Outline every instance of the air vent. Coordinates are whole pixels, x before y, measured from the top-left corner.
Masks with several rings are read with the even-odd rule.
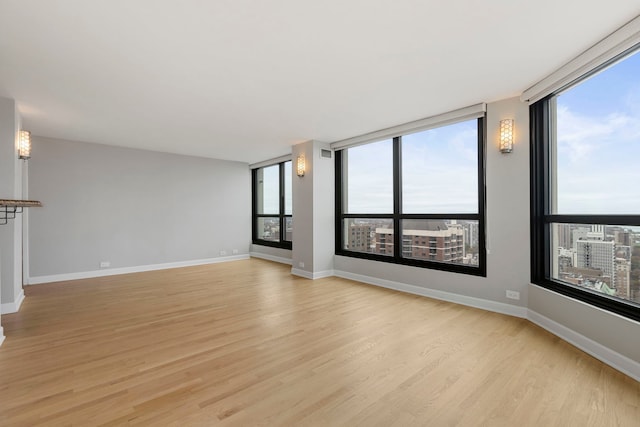
[[[321,149],[321,157],[325,158],[329,158],[329,160],[332,156],[332,154],[331,150],[323,149]]]

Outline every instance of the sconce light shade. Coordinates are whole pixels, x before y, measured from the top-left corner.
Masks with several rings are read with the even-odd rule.
[[[513,148],[514,140],[514,119],[504,119],[500,121],[500,151],[503,153],[508,153],[512,152]]]
[[[306,166],[305,161],[305,157],[302,155],[297,157],[297,162],[296,166],[297,174],[298,177],[303,177],[305,174]]]
[[[19,145],[18,149],[19,159],[28,160],[31,156],[31,140],[30,131],[20,130],[19,133]]]

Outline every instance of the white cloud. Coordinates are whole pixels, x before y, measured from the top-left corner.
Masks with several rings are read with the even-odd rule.
[[[405,213],[477,213],[477,130],[476,121],[456,125],[410,135],[403,138],[403,187],[404,209]],[[349,212],[356,213],[392,213],[393,209],[392,188],[391,145],[374,144],[351,149],[348,155],[350,169],[348,178]]]
[[[640,168],[637,163],[640,156],[640,115],[634,115],[627,111],[616,111],[600,117],[577,113],[565,105],[558,106],[558,158],[557,162],[558,190],[558,213],[610,214],[635,213],[640,212]]]

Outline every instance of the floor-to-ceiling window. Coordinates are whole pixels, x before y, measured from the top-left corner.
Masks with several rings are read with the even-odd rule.
[[[253,216],[252,239],[255,244],[292,249],[292,228],[293,224],[292,207],[292,161],[285,161],[273,165],[252,169]]]
[[[538,284],[640,321],[640,53],[636,47],[591,71],[569,85],[533,104],[531,108],[532,143],[532,280]]]

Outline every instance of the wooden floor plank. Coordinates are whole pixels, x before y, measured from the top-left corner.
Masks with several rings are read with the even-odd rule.
[[[146,426],[228,426],[247,425],[324,426],[502,425],[509,426],[638,426],[640,418],[640,384],[527,321],[484,311],[335,278],[311,281],[290,275],[290,267],[257,259],[226,263],[40,285],[26,288],[27,297],[19,313],[1,316],[7,338],[0,350],[0,426],[71,425]]]

